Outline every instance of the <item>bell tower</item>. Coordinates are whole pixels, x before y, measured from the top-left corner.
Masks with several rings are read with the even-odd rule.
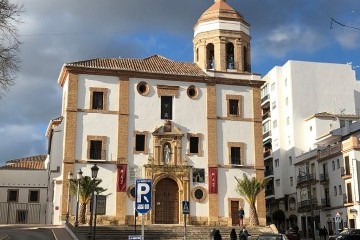
[[[250,25],[245,20],[243,16],[227,4],[226,0],[215,0],[213,5],[205,11],[194,26],[194,36],[193,40],[194,52],[194,61],[198,66],[204,70],[209,70],[229,72],[251,72],[250,40],[251,40],[249,29]]]

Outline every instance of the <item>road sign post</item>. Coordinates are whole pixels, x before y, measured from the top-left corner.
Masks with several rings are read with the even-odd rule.
[[[152,180],[150,179],[137,179],[136,182],[135,190],[136,190],[135,194],[136,200],[135,204],[136,210],[137,212],[142,214],[142,239],[144,240],[144,230],[145,214],[151,209],[152,199]]]
[[[187,218],[186,215],[190,213],[190,208],[189,201],[182,201],[182,208],[184,220],[184,240],[187,240],[187,234],[186,219]]]
[[[335,216],[335,231],[336,235],[339,234],[339,224],[341,221],[341,217],[339,212],[337,212]]]

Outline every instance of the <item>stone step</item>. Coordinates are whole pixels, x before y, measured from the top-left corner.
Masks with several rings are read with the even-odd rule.
[[[144,227],[145,240],[180,240],[184,239],[184,226],[178,225],[148,225]],[[96,239],[108,240],[115,239],[127,240],[129,235],[135,235],[134,226],[97,226],[96,231]],[[187,226],[187,240],[209,240],[210,236],[210,233],[214,228],[219,229],[223,240],[230,239],[230,233],[233,227],[221,226],[212,227],[210,226]],[[272,229],[269,227],[252,227],[248,226],[247,229],[249,233],[253,236],[258,235],[263,232],[272,232]],[[81,226],[78,230],[78,234],[82,235],[85,240],[90,227],[85,226]],[[136,233],[137,235],[141,235],[141,226],[137,226]],[[235,228],[237,234],[239,234],[241,228],[237,226],[233,228]]]

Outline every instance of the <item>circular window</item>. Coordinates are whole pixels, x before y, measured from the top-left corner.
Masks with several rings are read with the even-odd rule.
[[[193,188],[191,192],[191,195],[194,201],[197,202],[201,203],[204,202],[207,196],[207,193],[205,188],[199,186],[194,188]]]
[[[192,99],[195,99],[198,95],[198,89],[193,85],[192,85],[188,87],[187,92],[188,96]]]
[[[135,201],[135,185],[130,185],[127,190],[127,194],[130,200],[131,199],[133,201]]]
[[[146,96],[149,92],[149,88],[150,90],[148,83],[144,82],[140,82],[139,84],[138,82],[137,89],[138,93],[141,95]]]

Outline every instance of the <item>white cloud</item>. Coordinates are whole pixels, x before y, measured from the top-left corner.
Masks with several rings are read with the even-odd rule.
[[[348,49],[355,49],[360,48],[359,41],[360,43],[360,35],[358,31],[354,30],[345,29],[342,31],[338,31],[335,35],[335,37],[338,42],[343,48]]]

